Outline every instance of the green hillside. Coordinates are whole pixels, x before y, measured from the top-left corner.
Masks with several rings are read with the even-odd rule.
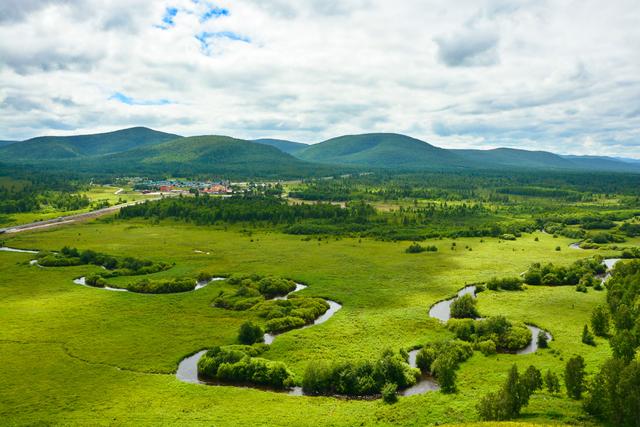
[[[507,148],[500,148],[489,150],[451,150],[453,151],[468,162],[475,163],[489,168],[502,167],[546,168],[553,168],[566,169],[574,166],[571,162],[553,153],[541,151],[531,151]]]
[[[0,147],[6,146],[14,143],[18,141],[2,140],[0,140]]]
[[[149,172],[168,173],[176,175],[188,175],[193,173],[220,174],[231,176],[254,177],[268,177],[301,176],[319,173],[331,174],[333,170],[327,167],[315,165],[302,161],[271,146],[251,142],[224,136],[197,136],[176,139],[172,141],[148,147],[143,147],[116,154],[93,159],[85,163],[85,167],[103,172],[123,172],[132,173]]]
[[[334,138],[311,146],[296,155],[301,159],[320,163],[356,165],[383,168],[424,169],[458,167],[463,166],[463,160],[455,154],[443,149],[435,147],[420,140],[403,135],[390,133],[376,133],[374,134],[350,135]]]
[[[70,136],[46,136],[34,138],[0,148],[0,160],[9,161],[32,161],[69,159],[117,153],[139,147],[144,147],[179,138],[179,136],[142,127],[135,127],[106,133]]]
[[[272,146],[278,149],[283,152],[294,155],[304,150],[309,147],[307,144],[300,143],[286,140],[266,138],[254,140],[251,142]]]

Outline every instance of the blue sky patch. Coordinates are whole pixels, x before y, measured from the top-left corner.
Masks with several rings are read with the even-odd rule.
[[[120,92],[116,92],[107,99],[111,100],[115,100],[124,104],[129,105],[140,105],[145,106],[158,105],[162,105],[173,104],[170,100],[165,99],[149,100],[136,99],[128,96]]]
[[[229,10],[225,8],[221,8],[216,6],[210,6],[209,10],[202,15],[200,19],[202,23],[203,22],[213,18],[213,19],[225,16],[229,16],[230,14]]]
[[[242,35],[231,31],[221,31],[219,32],[203,32],[199,33],[194,37],[200,42],[202,50],[206,50],[209,48],[211,39],[222,39],[226,38],[235,41],[239,41],[247,43],[251,43],[251,39],[247,36]]]
[[[163,16],[161,25],[155,25],[155,27],[163,29],[168,29],[169,27],[173,27],[175,24],[174,19],[178,12],[178,9],[174,7],[167,7]]]

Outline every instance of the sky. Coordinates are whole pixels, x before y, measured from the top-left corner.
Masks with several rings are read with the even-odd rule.
[[[374,132],[403,133],[446,148],[482,148],[509,147],[577,154],[622,156],[640,158],[640,5],[637,0],[455,0],[246,0],[224,1],[192,0],[0,0],[0,139],[19,140],[41,135],[66,135],[100,132],[141,125],[183,135],[219,134],[245,138],[273,137],[311,143],[346,134]]]

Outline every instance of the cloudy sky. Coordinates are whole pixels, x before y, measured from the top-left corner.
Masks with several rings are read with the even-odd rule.
[[[276,137],[311,143],[346,133],[383,132],[405,133],[439,146],[489,148],[501,146],[549,150],[562,153],[621,155],[640,158],[640,6],[637,0],[455,0],[240,0],[232,1],[184,0],[0,0],[0,139],[23,139],[44,134],[64,135],[96,132],[141,125],[185,135],[222,134],[245,138]]]

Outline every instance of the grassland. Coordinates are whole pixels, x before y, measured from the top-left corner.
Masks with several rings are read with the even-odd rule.
[[[546,350],[524,356],[502,354],[488,357],[477,353],[459,369],[458,394],[448,395],[437,392],[402,398],[392,407],[381,402],[293,396],[234,387],[212,387],[181,383],[173,376],[180,359],[201,349],[234,342],[239,325],[252,315],[248,312],[231,312],[211,307],[211,302],[226,284],[220,281],[195,292],[171,295],[143,295],[105,291],[74,285],[71,279],[95,271],[98,267],[39,268],[28,264],[31,255],[5,252],[0,254],[0,379],[0,417],[10,424],[60,424],[319,425],[415,425],[475,422],[477,418],[474,407],[480,395],[497,388],[513,362],[524,368],[530,364],[561,373],[565,360],[573,354],[582,354],[591,372],[609,355],[609,344],[599,339],[595,348],[580,343],[580,335],[593,307],[604,300],[604,292],[577,293],[573,288],[529,288],[523,292],[483,292],[478,299],[482,315],[503,314],[511,318],[534,323],[554,334],[553,352]],[[152,277],[177,277],[206,270],[218,275],[237,273],[273,274],[294,279],[310,285],[300,294],[330,298],[343,304],[343,309],[325,324],[279,336],[264,357],[285,362],[299,376],[308,364],[321,359],[374,358],[385,348],[409,348],[450,334],[428,315],[429,306],[465,285],[498,276],[516,276],[536,260],[567,264],[595,252],[568,249],[572,240],[540,233],[527,234],[515,241],[456,239],[456,250],[451,250],[451,239],[427,241],[440,249],[437,253],[404,254],[407,244],[363,239],[308,239],[261,230],[248,233],[238,228],[198,227],[181,223],[101,220],[12,236],[4,239],[7,246],[55,250],[65,245],[174,263],[175,267]],[[589,423],[577,402],[544,392],[535,395],[521,417],[527,422]]]
[[[120,188],[108,186],[95,185],[84,191],[78,193],[87,196],[92,204],[103,202],[107,202],[111,205],[145,199],[151,198],[154,196],[145,195],[135,192],[130,188],[122,188],[122,191],[116,194]],[[56,218],[62,216],[84,213],[93,210],[92,205],[82,209],[69,211],[58,210],[48,206],[44,209],[36,212],[14,213],[4,215],[1,225],[5,227],[22,224],[26,224]]]

